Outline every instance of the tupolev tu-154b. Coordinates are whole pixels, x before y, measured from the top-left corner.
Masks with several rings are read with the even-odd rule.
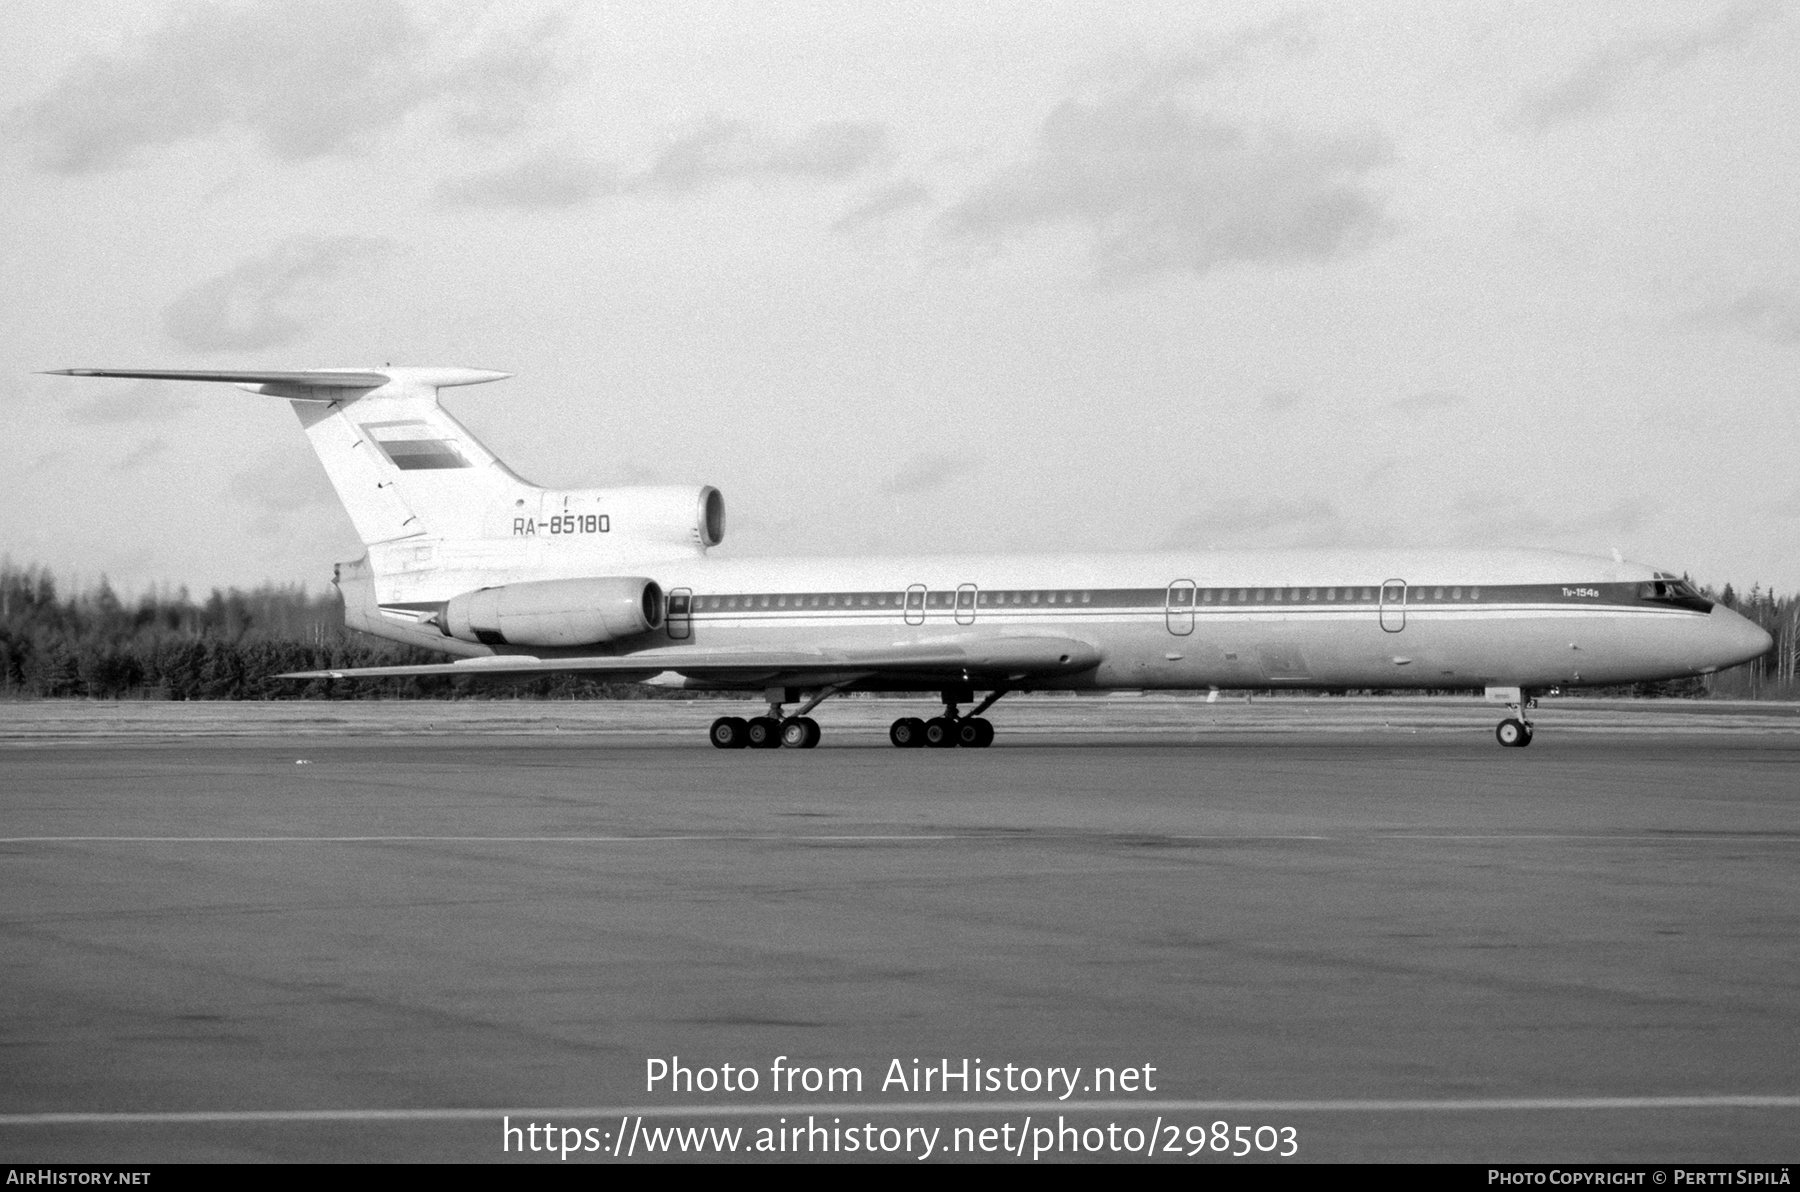
[[[290,402],[368,553],[334,571],[349,628],[459,657],[449,663],[304,672],[289,679],[582,674],[692,688],[766,693],[766,716],[718,718],[709,733],[717,748],[812,748],[821,734],[810,713],[832,694],[856,691],[938,692],[945,711],[927,721],[903,716],[889,730],[894,746],[987,747],[995,730],[982,714],[1006,693],[1030,690],[1259,689],[1468,689],[1508,705],[1495,733],[1502,746],[1529,746],[1534,692],[1705,675],[1764,654],[1772,642],[1765,630],[1705,598],[1677,574],[1619,560],[1540,550],[1263,550],[1096,554],[714,559],[707,552],[725,537],[725,501],[710,485],[548,489],[521,480],[439,404],[439,389],[500,380],[510,374],[455,368],[388,367],[293,371],[62,370],[58,375],[227,382]]]

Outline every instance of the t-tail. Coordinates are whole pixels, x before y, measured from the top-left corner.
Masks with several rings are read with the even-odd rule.
[[[290,371],[188,371],[128,369],[59,369],[56,375],[223,382],[289,401],[367,551],[365,558],[338,566],[334,579],[344,596],[347,625],[386,637],[461,654],[486,654],[509,641],[499,625],[508,607],[556,607],[570,600],[636,608],[632,617],[653,627],[661,618],[661,593],[641,573],[655,563],[701,554],[724,538],[724,498],[711,486],[635,486],[557,491],[532,484],[514,473],[439,403],[440,389],[502,380],[512,374],[464,367],[381,367]],[[483,593],[506,587],[499,597]]]

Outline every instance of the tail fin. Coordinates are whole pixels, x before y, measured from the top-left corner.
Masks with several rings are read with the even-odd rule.
[[[464,538],[483,537],[485,520],[540,490],[516,476],[438,403],[439,388],[501,380],[512,374],[460,368],[385,367],[381,369],[241,372],[83,369],[57,370],[59,375],[229,382],[252,391],[290,400],[360,538],[367,546],[420,536]]]

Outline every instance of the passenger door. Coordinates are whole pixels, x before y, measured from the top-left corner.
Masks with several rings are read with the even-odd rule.
[[[977,593],[977,586],[973,584],[962,584],[957,587],[954,609],[954,618],[957,624],[968,625],[973,623],[976,615]]]
[[[1184,636],[1192,633],[1195,626],[1194,613],[1196,590],[1194,580],[1176,580],[1167,587],[1165,601],[1165,617],[1168,630],[1173,635]]]
[[[919,625],[924,623],[926,612],[926,586],[921,584],[914,584],[907,588],[904,600],[903,615],[906,625]]]
[[[687,639],[691,633],[691,611],[693,599],[691,589],[684,587],[673,589],[668,593],[665,619],[668,637],[677,640]]]
[[[1385,632],[1396,633],[1404,629],[1406,621],[1406,606],[1407,584],[1403,579],[1390,579],[1384,582],[1380,590],[1379,617],[1381,627]]]

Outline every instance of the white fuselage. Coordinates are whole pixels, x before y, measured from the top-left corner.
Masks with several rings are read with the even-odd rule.
[[[466,656],[527,651],[453,641],[424,620],[436,605],[474,587],[551,578],[623,574],[651,577],[669,597],[666,624],[652,632],[580,650],[529,650],[534,655],[624,655],[692,649],[864,649],[1015,637],[1062,637],[1089,644],[1101,659],[1094,668],[1029,684],[1057,688],[1450,688],[1583,686],[1657,680],[1708,673],[1755,656],[1768,646],[1763,631],[1729,611],[1701,600],[1658,598],[1658,585],[1674,579],[1645,566],[1592,557],[1536,550],[1271,551],[860,558],[718,559],[683,550],[598,558],[584,543],[543,541],[502,559],[503,544],[415,542],[411,570],[389,558],[344,579],[347,619],[356,628]],[[896,677],[857,685],[890,688],[916,685]]]

